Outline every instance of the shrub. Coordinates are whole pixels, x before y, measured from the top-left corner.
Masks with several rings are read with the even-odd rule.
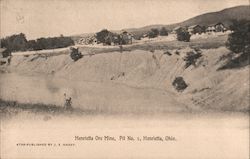
[[[180,41],[189,42],[190,40],[191,35],[189,33],[186,29],[181,29],[177,31],[177,40]]]
[[[186,83],[183,78],[184,77],[176,77],[172,83],[172,84],[175,88],[177,91],[182,91],[187,88],[188,85]]]
[[[70,57],[75,61],[80,60],[78,59],[82,58],[82,56],[81,52],[79,52],[78,48],[74,48],[72,47],[70,48],[71,54],[70,52]]]
[[[159,34],[162,36],[168,36],[168,30],[164,27],[163,26],[160,30]]]
[[[196,61],[202,56],[201,52],[196,52],[190,51],[192,52],[187,52],[187,54],[184,58],[183,60],[186,61],[185,68],[185,69],[189,67],[191,65],[196,66]]]
[[[243,52],[244,53],[248,53],[249,55],[250,49],[250,21],[244,20],[238,21],[234,20],[232,26],[231,24],[230,28],[233,32],[228,37],[227,43],[226,44],[227,48],[228,48],[235,53],[239,53]]]

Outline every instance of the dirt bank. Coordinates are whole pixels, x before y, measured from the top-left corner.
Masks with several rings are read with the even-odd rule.
[[[192,110],[210,110],[245,111],[249,109],[249,69],[247,66],[234,69],[217,70],[226,64],[227,59],[222,58],[231,53],[224,47],[213,49],[201,49],[202,56],[197,60],[195,64],[185,68],[186,63],[183,59],[187,53],[195,50],[188,48],[167,50],[165,49],[149,51],[138,50],[119,52],[102,53],[84,57],[76,62],[73,61],[68,54],[56,55],[43,55],[13,56],[10,65],[5,67],[8,73],[1,74],[0,81],[0,98],[7,100],[12,100],[27,103],[43,103],[48,104],[63,105],[63,94],[65,93],[73,98],[73,102],[75,107],[100,111],[107,111],[138,112],[151,111],[160,112],[165,111],[169,112],[173,111]],[[183,92],[177,92],[172,85],[173,80],[178,76],[182,76],[188,86]]]

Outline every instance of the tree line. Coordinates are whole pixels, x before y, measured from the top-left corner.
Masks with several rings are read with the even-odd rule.
[[[74,45],[74,41],[69,37],[66,37],[62,35],[59,37],[37,38],[39,39],[33,40],[27,40],[25,34],[21,33],[19,34],[12,35],[1,39],[1,48],[5,48],[5,54],[10,54],[11,52],[22,51],[42,50],[45,49],[53,49],[67,47],[73,45]]]

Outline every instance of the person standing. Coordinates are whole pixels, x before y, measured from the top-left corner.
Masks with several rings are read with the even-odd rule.
[[[66,110],[71,110],[69,111],[73,110],[72,103],[72,98],[71,97],[67,98],[66,93],[64,93],[64,98],[65,96],[64,101],[65,99],[64,106],[65,111]]]

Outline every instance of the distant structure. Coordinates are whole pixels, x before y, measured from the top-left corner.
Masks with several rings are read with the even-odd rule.
[[[211,26],[208,26],[206,30],[206,32],[215,32],[215,28],[212,24]]]
[[[174,28],[172,32],[173,33],[175,34],[183,29],[182,27],[178,26]]]
[[[120,45],[121,44],[132,44],[133,38],[133,34],[126,32],[128,31],[123,30],[121,34],[120,32],[120,36],[119,34],[121,41]]]
[[[227,31],[227,29],[223,23],[219,22],[220,23],[213,24],[207,27],[206,32],[223,32]]]
[[[219,22],[219,23],[212,24],[208,26],[202,26],[199,24],[194,25],[187,27],[183,27],[179,26],[175,27],[172,31],[173,34],[177,34],[177,32],[183,31],[185,30],[189,32],[191,34],[199,34],[207,32],[209,33],[214,32],[223,32],[227,31],[227,29],[225,25],[223,23]]]
[[[201,34],[203,32],[203,28],[199,25],[193,25],[189,27],[188,28],[188,32],[191,34],[198,34],[196,33]]]
[[[227,29],[223,23],[217,23],[215,26],[215,31],[218,32],[225,32]]]

